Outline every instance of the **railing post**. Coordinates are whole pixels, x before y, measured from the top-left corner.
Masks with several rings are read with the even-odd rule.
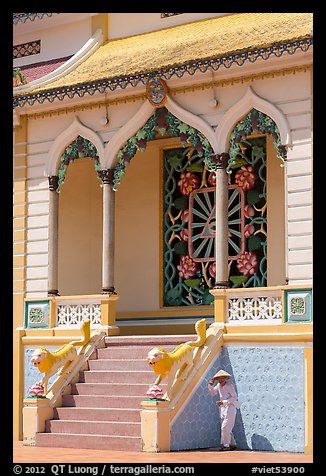
[[[105,299],[102,299],[100,304],[101,310],[101,329],[109,335],[120,335],[120,330],[116,323],[116,301],[121,297],[117,294],[112,294]]]
[[[219,325],[224,326],[227,320],[227,312],[228,300],[227,293],[226,289],[219,288],[215,288],[210,290],[210,292],[214,297],[214,324],[218,324]]]

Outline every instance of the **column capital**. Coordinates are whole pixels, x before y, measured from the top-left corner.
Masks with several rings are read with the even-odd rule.
[[[52,191],[56,191],[58,186],[59,178],[57,175],[52,175],[54,176],[48,176],[49,186],[49,190]]]
[[[220,154],[212,154],[209,156],[210,158],[211,163],[213,163],[216,169],[226,169],[227,165],[228,165],[229,157],[230,157],[228,153],[226,152],[224,152]]]
[[[102,169],[98,170],[98,175],[101,180],[104,184],[113,184],[114,173],[114,169]]]

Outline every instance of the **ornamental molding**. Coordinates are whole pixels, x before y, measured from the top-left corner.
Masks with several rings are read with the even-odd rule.
[[[81,123],[78,117],[75,118],[69,127],[64,130],[54,141],[49,151],[45,171],[45,176],[52,176],[57,175],[59,160],[65,148],[79,136],[80,136],[90,141],[96,147],[99,159],[103,169],[108,167],[102,166],[102,162],[104,157],[104,145],[100,136],[94,131]]]
[[[115,134],[107,144],[105,148],[103,168],[105,169],[114,167],[117,161],[117,154],[129,138],[133,136],[146,122],[155,112],[156,108],[147,100],[143,104],[134,116],[118,131]],[[180,106],[168,96],[165,105],[166,109],[177,118],[188,125],[196,129],[204,135],[210,143],[214,152],[216,152],[217,147],[217,143],[214,131],[213,129],[206,121]]]
[[[114,166],[117,161],[117,154],[126,141],[138,131],[155,112],[155,108],[146,100],[139,109],[133,117],[117,131],[107,144],[104,151],[104,156],[102,168],[107,169],[114,167]]]
[[[219,154],[228,150],[229,148],[229,137],[236,124],[248,114],[253,108],[263,113],[272,119],[278,127],[282,145],[292,148],[292,141],[290,129],[287,119],[281,111],[272,103],[258,96],[253,90],[251,86],[248,86],[247,90],[243,97],[228,110],[222,118],[220,123],[216,129],[215,134],[216,134],[217,150]]]
[[[32,89],[38,86],[42,86],[49,83],[59,79],[69,73],[73,70],[83,62],[90,56],[103,44],[104,38],[102,31],[102,29],[97,29],[93,36],[86,42],[84,46],[73,55],[70,59],[60,66],[55,70],[48,74],[40,78],[30,82],[26,85],[15,87],[15,92],[28,93]]]
[[[206,60],[195,61],[178,66],[170,67],[165,67],[153,72],[146,72],[128,76],[93,81],[89,83],[77,84],[28,94],[15,95],[13,99],[13,108],[17,107],[22,108],[26,105],[31,106],[36,103],[41,104],[48,102],[53,103],[55,99],[61,101],[65,98],[72,99],[76,97],[81,98],[87,95],[93,96],[95,92],[102,94],[108,91],[114,91],[118,88],[125,89],[128,85],[134,88],[140,85],[147,85],[149,79],[155,75],[166,81],[176,77],[179,79],[187,74],[193,76],[196,72],[205,73],[208,71],[217,71],[221,68],[228,70],[234,66],[242,67],[247,64],[252,64],[259,60],[268,61],[281,58],[286,53],[293,56],[307,53],[313,44],[313,39],[309,37],[286,43],[236,53]]]
[[[203,119],[183,108],[175,102],[168,96],[165,106],[172,114],[183,122],[196,129],[202,133],[207,139],[210,143],[214,152],[217,153],[218,149],[218,143],[216,139],[215,133],[212,127]]]

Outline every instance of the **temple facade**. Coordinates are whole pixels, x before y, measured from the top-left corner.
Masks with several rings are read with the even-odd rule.
[[[288,401],[295,409],[283,433],[272,418],[262,430],[244,424],[246,439],[251,431],[268,440],[276,424],[284,450],[312,453],[312,99],[313,30],[311,13],[17,13],[13,15],[14,243],[14,439],[24,439],[23,407],[34,378],[29,362],[31,352],[38,346],[58,347],[78,335],[81,322],[90,318],[92,332],[104,333],[107,339],[159,336],[191,335],[196,320],[205,318],[208,325],[224,330],[224,342],[218,354],[212,345],[212,365],[229,365],[238,384],[238,395],[247,395],[241,377],[254,370],[270,379],[279,367],[290,383]],[[166,439],[155,448],[182,449],[181,441],[186,441],[183,419],[193,404],[194,393],[186,394],[181,412],[171,419],[169,429],[162,430]],[[253,361],[245,367],[249,347],[265,365],[257,369]],[[203,365],[204,371],[193,377],[199,390],[210,368]],[[259,377],[251,384],[253,395],[263,394]],[[142,435],[143,449],[149,447],[150,430]],[[242,419],[251,418],[245,405]],[[198,444],[189,442],[188,449]]]

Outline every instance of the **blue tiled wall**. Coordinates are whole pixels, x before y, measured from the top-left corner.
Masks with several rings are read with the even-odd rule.
[[[235,426],[233,431],[237,444],[238,449],[265,451],[279,451],[304,452],[304,366],[303,347],[247,347],[229,346],[223,348],[220,354],[204,376],[200,384],[172,425],[171,432],[171,450],[181,450],[219,446],[220,440],[220,427],[218,409],[215,403],[217,397],[211,397],[207,389],[209,380],[218,370],[222,368],[229,372],[233,377],[241,406],[237,413]]]

